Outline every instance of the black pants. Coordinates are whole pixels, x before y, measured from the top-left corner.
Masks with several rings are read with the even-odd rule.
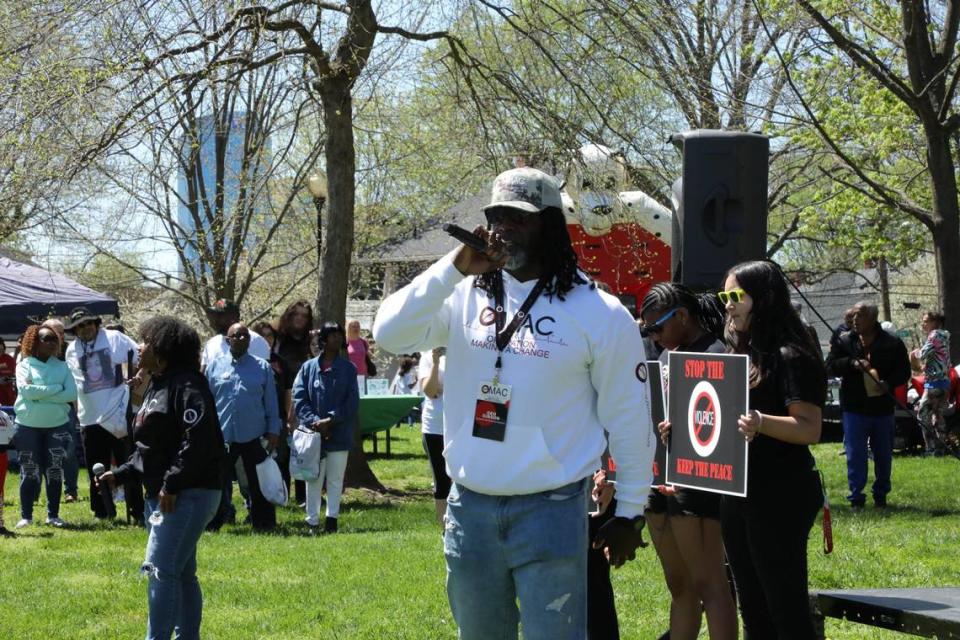
[[[444,443],[442,434],[429,434],[425,433],[421,435],[423,447],[428,456],[434,481],[434,490],[433,495],[436,500],[446,500],[449,494],[451,487],[451,480],[446,472],[445,463],[443,456]]]
[[[736,584],[746,640],[812,640],[816,637],[808,599],[807,538],[822,504],[820,482],[816,472],[810,470],[808,479],[781,484],[782,490],[769,497],[759,495],[746,499],[724,496],[721,503],[721,521],[724,544]]]
[[[290,448],[287,439],[287,433],[285,429],[281,433],[278,440],[276,461],[280,470],[282,477],[289,494],[290,488],[291,478],[289,470],[290,452]]]
[[[265,499],[260,489],[256,469],[257,464],[268,458],[259,438],[243,443],[229,443],[227,462],[228,468],[231,472],[227,474],[223,488],[220,506],[217,513],[207,528],[218,529],[223,524],[232,499],[233,468],[239,458],[242,462],[243,468],[247,478],[249,496],[248,505],[252,527],[256,530],[273,530],[276,525],[276,510],[274,505]]]
[[[82,436],[84,456],[90,484],[90,507],[96,518],[106,518],[108,510],[94,481],[93,466],[99,462],[109,470],[113,459],[120,465],[128,459],[133,450],[133,443],[131,437],[117,438],[101,426],[95,424],[82,427]],[[142,521],[144,512],[144,501],[142,488],[139,479],[133,479],[123,484],[127,515],[137,521]]]
[[[614,516],[617,501],[613,500],[604,514],[596,518],[588,517],[590,547],[588,551],[587,576],[587,640],[620,640],[614,593],[610,579],[610,566],[601,549],[594,549],[592,543],[601,526]]]

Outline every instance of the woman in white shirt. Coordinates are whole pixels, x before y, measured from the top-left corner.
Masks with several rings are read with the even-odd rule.
[[[423,445],[429,459],[434,480],[434,494],[437,519],[442,524],[446,509],[446,501],[451,485],[451,481],[446,472],[445,461],[442,454],[444,446],[443,435],[443,378],[446,361],[445,348],[439,348],[422,352],[418,374],[420,387],[425,396],[421,418]]]
[[[414,358],[405,355],[401,357],[399,367],[391,383],[390,392],[393,395],[415,395],[419,393],[416,365]]]

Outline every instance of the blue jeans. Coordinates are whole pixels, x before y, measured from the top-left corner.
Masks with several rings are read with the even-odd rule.
[[[38,428],[19,425],[13,443],[18,452],[21,472],[19,489],[21,506],[21,518],[32,519],[34,504],[40,496],[41,475],[44,479],[47,498],[47,515],[52,518],[58,517],[63,485],[63,475],[64,463],[73,453],[73,436],[70,431],[72,424],[68,423],[59,427],[47,428]]]
[[[444,547],[447,565],[447,591],[453,615],[463,640],[517,639],[518,623],[522,623],[525,640],[582,640],[586,635],[588,521],[586,481],[582,480],[550,491],[520,496],[492,496],[473,492],[455,483],[451,488],[445,520]]]
[[[870,416],[849,412],[843,412],[844,442],[847,460],[848,482],[850,493],[846,498],[854,505],[863,505],[865,501],[863,491],[866,485],[868,472],[868,443],[873,452],[875,481],[872,487],[873,500],[883,503],[891,489],[892,448],[894,429],[894,415]]]
[[[178,640],[198,640],[202,614],[202,594],[196,575],[196,547],[201,534],[216,512],[220,501],[221,491],[214,489],[187,489],[179,492],[173,513],[162,514],[162,523],[154,525],[149,522],[152,513],[159,512],[157,495],[146,498],[145,511],[148,540],[142,571],[148,575],[148,615],[147,640],[168,640],[175,631]]]

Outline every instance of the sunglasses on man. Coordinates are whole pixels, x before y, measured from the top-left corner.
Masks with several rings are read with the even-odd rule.
[[[500,223],[505,223],[513,225],[522,225],[538,214],[509,207],[495,207],[485,211],[485,216],[489,225],[494,225]]]
[[[725,291],[718,291],[717,295],[722,304],[726,305],[731,302],[737,304],[743,301],[747,294],[742,288],[737,288]]]

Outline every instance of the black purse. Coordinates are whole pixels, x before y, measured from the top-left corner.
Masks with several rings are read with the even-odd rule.
[[[365,354],[365,360],[367,368],[367,377],[373,377],[377,375],[377,369],[375,364],[370,356],[369,349],[369,344],[365,341],[364,341],[366,349]]]

